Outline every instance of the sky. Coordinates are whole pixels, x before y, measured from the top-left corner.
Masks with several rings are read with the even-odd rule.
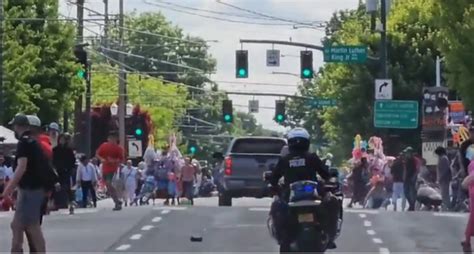
[[[124,0],[125,12],[161,12],[174,24],[182,28],[184,32],[194,36],[198,36],[206,40],[218,40],[210,43],[210,52],[217,61],[217,72],[211,76],[212,80],[218,81],[220,89],[224,91],[288,94],[295,94],[300,78],[290,74],[299,74],[300,65],[299,52],[305,48],[277,45],[255,44],[240,44],[239,39],[258,39],[300,42],[319,45],[321,40],[324,35],[324,31],[310,28],[299,28],[295,29],[291,26],[268,26],[227,22],[215,20],[179,12],[153,5],[161,1],[170,2],[188,7],[230,13],[237,15],[253,15],[248,12],[238,10],[224,5],[218,2],[228,3],[244,9],[266,14],[281,19],[304,23],[311,21],[328,21],[334,12],[339,10],[356,8],[359,0]],[[259,123],[266,128],[274,130],[284,130],[273,121],[275,101],[282,98],[274,97],[231,95],[235,110],[248,112],[248,100],[259,100],[260,110],[255,116]],[[249,51],[249,79],[235,79],[235,51],[242,48]],[[266,67],[266,51],[273,48],[279,50],[284,57],[280,57],[280,67]],[[64,15],[75,18],[76,8],[71,2],[76,0],[60,0],[60,12]],[[103,0],[86,0],[86,7],[102,13],[104,9]],[[315,71],[323,65],[322,53],[314,50],[313,57]],[[119,0],[109,0],[109,13],[114,14],[118,13]],[[96,31],[101,30],[97,25],[85,22],[86,28]],[[250,19],[244,21],[282,23],[281,21],[270,21]],[[230,16],[217,15],[218,17],[236,20],[243,19]],[[262,83],[279,85],[258,85],[241,83]],[[272,74],[272,72],[284,72],[289,74]],[[85,10],[85,18],[92,17]],[[217,16],[208,12],[207,15]],[[188,10],[193,13],[197,12]]]

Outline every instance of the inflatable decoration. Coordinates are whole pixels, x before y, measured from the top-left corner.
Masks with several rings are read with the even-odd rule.
[[[362,157],[361,145],[362,141],[361,135],[357,134],[354,139],[354,147],[352,153],[352,158],[353,162],[359,161]]]

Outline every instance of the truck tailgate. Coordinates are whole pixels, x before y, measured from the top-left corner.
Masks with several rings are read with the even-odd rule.
[[[266,171],[272,170],[276,165],[280,157],[279,155],[271,154],[229,154],[232,159],[232,172],[231,177],[235,179],[250,180],[262,180],[263,174]]]

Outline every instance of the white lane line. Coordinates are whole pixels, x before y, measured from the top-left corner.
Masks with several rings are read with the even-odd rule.
[[[154,227],[151,225],[146,225],[142,227],[141,230],[146,231],[148,231],[152,229]]]
[[[270,208],[266,207],[256,207],[252,208],[249,208],[249,211],[254,211],[269,212],[270,210]]]
[[[377,244],[381,244],[384,242],[379,238],[373,238],[372,241]]]
[[[351,213],[360,213],[373,214],[377,214],[381,213],[377,210],[372,210],[360,209],[346,208],[345,207],[344,212]]]
[[[87,214],[94,213],[98,212],[98,209],[96,208],[87,208],[83,209],[74,209],[74,214]],[[70,215],[69,210],[64,210],[66,211],[61,211],[60,214],[65,215]]]
[[[359,217],[361,218],[365,218],[368,216],[365,214],[359,214]]]
[[[170,213],[170,210],[165,210],[161,211],[161,214],[166,214]]]
[[[390,252],[388,248],[379,248],[379,253],[382,254],[390,254]]]
[[[366,220],[364,222],[364,226],[367,227],[371,227],[372,225],[372,223],[370,221]]]
[[[373,230],[368,230],[366,231],[368,235],[374,235],[377,233]]]
[[[135,234],[131,236],[130,239],[133,240],[137,240],[141,239],[142,235],[140,234]]]
[[[188,208],[186,207],[154,207],[153,210],[171,210],[169,211],[176,210],[185,210]]]
[[[124,251],[130,248],[132,246],[128,244],[123,244],[125,245],[121,245],[115,249],[118,251]]]
[[[455,213],[437,212],[432,214],[435,216],[442,217],[452,217],[463,218],[468,217],[468,216],[467,212],[466,214],[460,213]]]
[[[160,217],[154,217],[152,220],[152,222],[156,223],[161,221],[163,219]]]

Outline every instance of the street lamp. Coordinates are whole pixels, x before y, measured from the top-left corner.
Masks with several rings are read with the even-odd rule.
[[[112,116],[117,116],[118,114],[118,105],[115,103],[113,103],[110,107],[110,111]]]

